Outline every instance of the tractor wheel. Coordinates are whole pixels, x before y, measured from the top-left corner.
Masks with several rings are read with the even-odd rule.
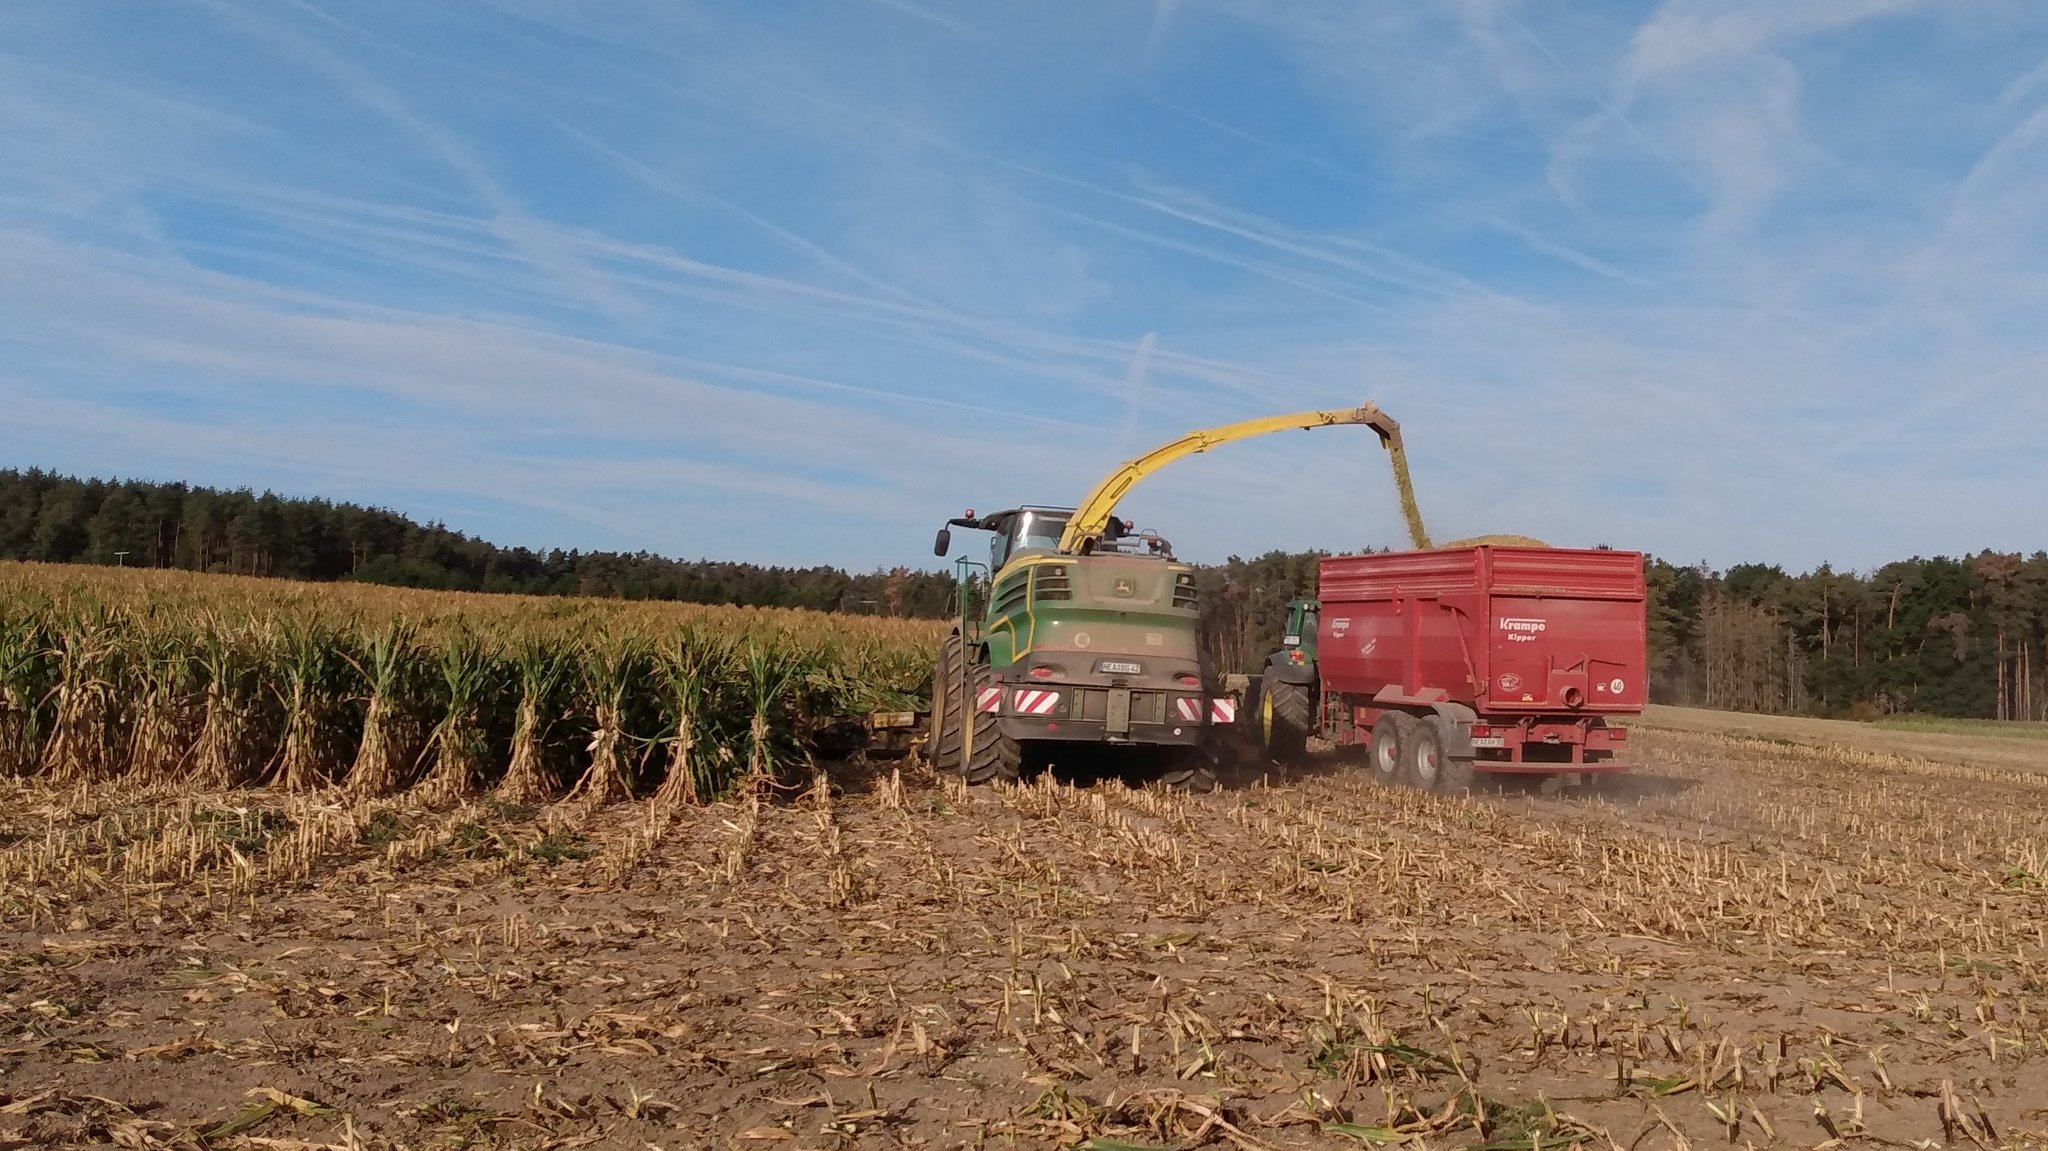
[[[1309,686],[1285,682],[1270,668],[1263,678],[1260,691],[1259,714],[1261,743],[1272,758],[1285,762],[1299,760],[1306,752],[1308,736],[1314,725],[1313,703]]]
[[[1413,717],[1401,712],[1389,710],[1382,713],[1371,729],[1368,751],[1368,768],[1375,781],[1390,786],[1404,781],[1402,763],[1406,748],[1412,738],[1416,722]]]
[[[1406,782],[1419,789],[1439,794],[1462,794],[1470,788],[1473,775],[1472,760],[1451,757],[1448,752],[1453,734],[1450,721],[1439,715],[1430,715],[1413,723],[1412,730],[1400,757],[1401,769]]]
[[[961,670],[965,655],[962,637],[952,634],[942,644],[935,674],[931,728],[926,751],[934,770],[963,777],[972,785],[998,780],[1013,781],[1018,778],[1022,753],[1015,741],[1002,733],[997,715],[976,709],[974,702],[984,688],[999,686],[991,672],[984,666],[973,667],[971,691],[961,692]],[[966,722],[974,722],[972,763],[963,763],[962,756]]]

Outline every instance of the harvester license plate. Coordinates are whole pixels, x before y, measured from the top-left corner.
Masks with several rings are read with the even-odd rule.
[[[1499,749],[1505,746],[1504,737],[1496,736],[1485,736],[1483,737],[1473,737],[1470,744],[1475,748],[1484,748]]]
[[[1103,674],[1126,675],[1140,675],[1143,671],[1142,665],[1134,662],[1105,660],[1098,663],[1097,668],[1098,672]]]

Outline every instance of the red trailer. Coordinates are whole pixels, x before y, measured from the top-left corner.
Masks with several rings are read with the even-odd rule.
[[[1295,670],[1313,660],[1313,677],[1268,675],[1263,688],[1284,713],[1308,714],[1324,739],[1368,746],[1371,769],[1382,779],[1436,791],[1463,790],[1475,772],[1566,774],[1615,771],[1627,767],[1628,732],[1609,721],[1639,714],[1646,701],[1646,587],[1642,554],[1624,551],[1480,546],[1326,558],[1320,566],[1320,616],[1314,651],[1287,657]],[[1269,728],[1276,707],[1265,705]]]

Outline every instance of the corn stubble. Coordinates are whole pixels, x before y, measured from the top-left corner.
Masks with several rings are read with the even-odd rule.
[[[843,796],[818,772],[797,802],[767,803],[743,786],[723,802],[614,805],[578,825],[491,797],[436,808],[423,788],[356,807],[322,797],[224,792],[143,797],[17,780],[0,850],[8,922],[50,934],[15,998],[47,997],[42,981],[94,979],[96,950],[162,938],[145,956],[165,985],[193,988],[225,1023],[204,1051],[179,1019],[48,1019],[58,1042],[14,1067],[22,1084],[93,1083],[64,1050],[145,1063],[163,1080],[273,1064],[288,1053],[237,1020],[289,1009],[302,1051],[378,1063],[376,1086],[320,1099],[390,1145],[517,1146],[598,1136],[614,1146],[686,1144],[706,1105],[747,1145],[791,1141],[770,1132],[830,1128],[835,1145],[940,1145],[1516,1148],[2040,1145],[2036,1089],[2048,1067],[2040,906],[2048,863],[2043,779],[1693,735],[1643,734],[1655,770],[1634,785],[1573,801],[1514,796],[1452,800],[1373,787],[1356,771],[1321,772],[1213,796],[1039,781],[977,789],[909,772]],[[227,925],[343,941],[288,952],[237,952]],[[439,1087],[454,1066],[491,1110],[465,1127]],[[202,930],[222,939],[196,970],[181,941]],[[599,723],[572,690],[561,723]],[[644,749],[651,764],[677,753],[671,731]]]

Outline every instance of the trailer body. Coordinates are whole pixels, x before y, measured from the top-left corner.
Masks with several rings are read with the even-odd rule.
[[[1473,771],[1556,773],[1611,771],[1627,766],[1627,731],[1612,721],[1639,714],[1647,699],[1646,584],[1641,553],[1495,545],[1328,557],[1321,562],[1317,668],[1320,692],[1317,725],[1324,737],[1343,743],[1366,743],[1377,720],[1389,711],[1446,721],[1447,755],[1471,759]]]

